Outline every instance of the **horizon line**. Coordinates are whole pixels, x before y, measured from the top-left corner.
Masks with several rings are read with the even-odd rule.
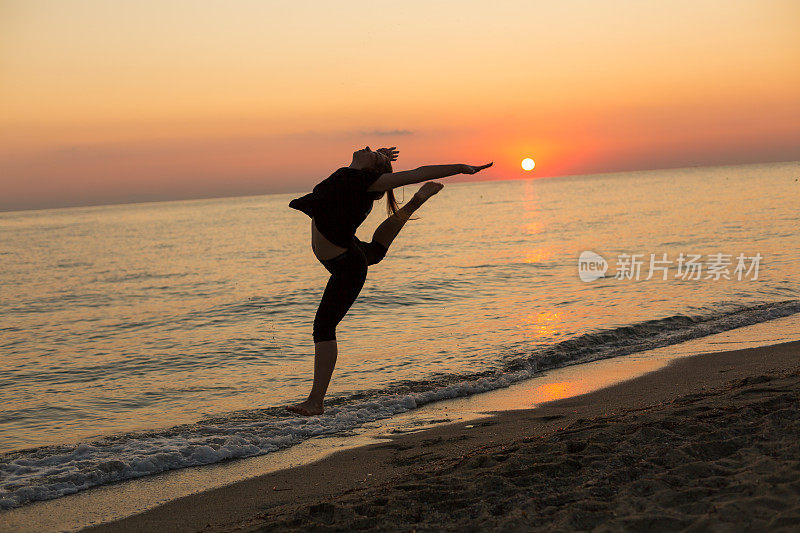
[[[223,196],[205,196],[169,199],[103,203],[94,203],[56,207],[29,208],[17,209],[5,209],[0,206],[0,215],[8,213],[18,213],[42,211],[49,211],[98,207],[107,207],[159,203],[182,202],[221,199],[256,197],[285,194],[289,195],[304,192],[302,189],[297,191],[291,191],[251,194],[238,194]],[[782,160],[780,161],[764,161],[748,163],[736,163],[704,165],[695,165],[671,167],[647,168],[629,170],[598,172],[587,174],[570,174],[538,177],[534,176],[528,177],[464,180],[453,184],[493,181],[541,180],[546,179],[579,178],[637,172],[646,172],[666,170],[673,170],[703,168],[732,167],[764,165],[773,164],[800,163],[800,160]]]

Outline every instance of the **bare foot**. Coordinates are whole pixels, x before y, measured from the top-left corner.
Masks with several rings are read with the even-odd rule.
[[[414,194],[423,201],[427,200],[432,196],[438,193],[444,186],[443,184],[432,181],[428,181]]]
[[[315,403],[309,400],[307,400],[298,404],[290,406],[286,406],[286,409],[291,412],[305,416],[310,416],[322,414],[324,411],[323,405]]]

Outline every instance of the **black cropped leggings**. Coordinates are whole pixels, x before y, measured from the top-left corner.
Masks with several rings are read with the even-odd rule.
[[[331,259],[319,261],[331,273],[314,319],[313,328],[313,342],[327,341],[336,339],[335,333],[336,327],[346,314],[358,296],[364,284],[367,273],[367,267],[382,261],[388,249],[376,241],[365,243],[354,236],[352,243],[345,252]]]

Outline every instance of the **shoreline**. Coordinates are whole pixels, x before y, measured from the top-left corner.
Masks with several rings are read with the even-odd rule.
[[[107,484],[48,500],[39,501],[0,513],[0,529],[11,531],[79,531],[95,525],[118,522],[181,499],[228,487],[281,471],[304,466],[323,460],[343,451],[385,442],[402,436],[449,425],[464,424],[493,415],[508,414],[541,406],[547,402],[585,395],[659,371],[673,361],[724,350],[754,348],[800,340],[800,313],[645,351],[546,370],[529,379],[487,392],[430,403],[405,413],[364,425],[347,434],[313,438],[273,453],[189,468],[183,468]]]
[[[514,464],[517,470],[532,465],[521,448],[543,447],[543,456],[549,444],[558,449],[542,467],[552,476],[559,472],[580,469],[582,462],[565,456],[587,442],[564,441],[565,435],[611,431],[622,421],[635,427],[637,418],[649,417],[651,432],[665,411],[688,420],[712,411],[724,413],[738,393],[745,401],[797,401],[800,384],[800,340],[775,345],[690,356],[674,360],[660,370],[590,393],[549,402],[537,408],[501,412],[475,420],[453,423],[391,438],[384,442],[341,451],[313,463],[283,470],[178,499],[133,516],[86,529],[91,532],[158,530],[185,531],[238,531],[326,526],[338,530],[363,527],[437,529],[473,527],[514,527],[490,521],[513,515],[518,527],[535,525],[541,518],[522,507],[538,501],[528,490],[514,490],[508,479],[496,474]],[[459,494],[483,482],[496,485],[495,489],[483,487],[481,495],[504,493],[492,509],[476,513]],[[762,495],[775,507],[800,511],[800,470],[793,470],[795,477],[786,482],[797,492],[786,501]],[[442,511],[431,511],[434,502],[451,500],[453,523],[444,522]],[[654,526],[684,523],[688,518],[660,514]],[[573,503],[551,501],[551,513],[569,513]],[[722,467],[695,461],[698,472]],[[581,509],[579,514],[591,522],[592,510]],[[425,510],[430,510],[435,527],[426,521]],[[693,414],[692,403],[708,404]],[[481,481],[479,474],[498,470]],[[709,445],[726,448],[724,440]],[[498,505],[506,510],[495,517]],[[593,454],[603,456],[602,446]],[[629,520],[648,520],[634,515]],[[466,507],[459,510],[459,499]],[[754,410],[748,403],[743,409]]]

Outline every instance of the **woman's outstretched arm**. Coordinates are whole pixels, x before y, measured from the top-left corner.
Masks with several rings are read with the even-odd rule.
[[[407,185],[436,179],[458,174],[473,174],[483,169],[490,167],[493,163],[479,166],[473,166],[462,164],[428,165],[419,167],[413,170],[395,172],[383,174],[367,189],[370,191],[384,191]]]

